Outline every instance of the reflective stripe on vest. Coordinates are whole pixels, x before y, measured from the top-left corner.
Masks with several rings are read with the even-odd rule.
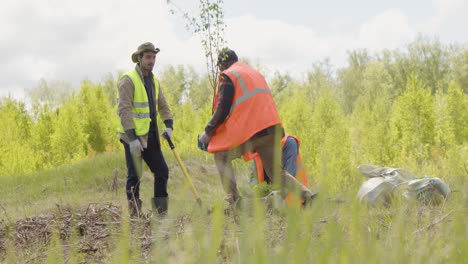
[[[232,104],[229,115],[221,125],[217,128],[208,145],[208,152],[214,153],[235,148],[248,140],[256,133],[271,126],[281,123],[273,98],[264,77],[257,71],[242,62],[236,62],[228,69],[222,72],[221,76],[226,75],[232,80],[234,87],[234,94]],[[215,112],[217,106],[219,87],[218,92],[215,96],[213,103],[213,112]]]
[[[119,82],[124,76],[128,76],[131,79],[134,86],[134,93],[132,106],[131,110],[135,128],[136,135],[140,136],[149,133],[149,127],[151,122],[149,102],[147,93],[143,82],[140,76],[137,71],[134,69],[122,75],[119,79]],[[155,96],[159,90],[159,82],[155,75],[153,75],[154,82],[155,86]],[[120,121],[117,129],[121,133],[125,133]],[[157,102],[157,98],[155,98],[155,102]]]
[[[233,70],[227,69],[226,71],[231,73],[235,75],[238,80],[241,88],[243,92],[243,96],[240,97],[234,101],[232,105],[230,111],[229,115],[237,105],[247,100],[255,95],[259,93],[267,93],[271,94],[271,91],[267,88],[256,88],[250,92],[248,91],[244,81],[240,75],[240,74]]]

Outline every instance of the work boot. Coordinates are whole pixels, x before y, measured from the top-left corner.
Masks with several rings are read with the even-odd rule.
[[[155,212],[160,216],[164,216],[167,214],[168,206],[168,197],[155,197],[152,199],[152,203],[153,211]]]
[[[138,200],[130,200],[128,201],[129,205],[129,212],[131,217],[134,218],[140,217],[142,214],[142,210],[141,212],[142,206],[142,202],[139,198]]]

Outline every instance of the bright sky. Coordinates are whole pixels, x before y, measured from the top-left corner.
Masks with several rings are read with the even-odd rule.
[[[37,86],[39,79],[66,81],[77,87],[85,77],[98,83],[107,72],[114,74],[134,68],[129,56],[142,42],[150,41],[160,48],[155,69],[156,74],[166,65],[192,65],[200,73],[205,71],[205,62],[200,41],[185,31],[183,19],[168,12],[171,7],[163,0],[3,0],[0,12],[0,96],[10,95],[21,100],[27,91]],[[468,43],[468,0],[398,0],[388,1],[366,0],[329,0],[325,1],[307,0],[225,0],[224,8],[227,31],[225,36],[230,46],[239,56],[264,65],[271,71],[278,70],[296,75],[303,73],[310,69],[313,63],[329,58],[334,67],[346,66],[346,51],[365,48],[373,52],[401,47],[414,40],[418,33],[431,37],[436,37],[445,44]],[[179,6],[194,16],[198,13],[196,0],[172,0]]]

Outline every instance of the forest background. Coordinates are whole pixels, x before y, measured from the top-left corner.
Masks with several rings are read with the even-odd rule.
[[[468,105],[467,101],[468,83],[468,47],[464,45],[443,45],[436,39],[420,36],[416,40],[397,50],[386,50],[372,55],[365,50],[356,50],[348,52],[348,64],[344,67],[335,70],[328,61],[312,62],[312,68],[299,79],[286,72],[270,72],[259,63],[252,65],[266,75],[287,132],[302,139],[301,150],[306,168],[312,181],[318,184],[333,185],[338,189],[363,180],[357,176],[355,168],[360,164],[372,164],[394,167],[403,167],[415,173],[440,177],[448,181],[455,177],[467,174]],[[10,97],[0,98],[0,176],[5,177],[29,173],[93,157],[102,152],[123,152],[115,128],[118,121],[116,113],[116,80],[121,73],[108,73],[98,84],[85,79],[79,88],[72,88],[65,82],[51,82],[43,79],[29,94],[30,99],[28,104]],[[163,69],[159,79],[174,114],[175,125],[174,138],[180,152],[189,155],[201,156],[208,155],[197,149],[196,140],[210,116],[213,92],[206,77],[196,72],[192,67],[184,65],[173,65]],[[241,58],[250,65],[249,58]]]
[[[311,205],[303,210],[288,208],[276,211],[255,199],[249,204],[254,208],[240,211],[240,218],[224,214],[223,193],[211,154],[198,149],[196,140],[210,117],[213,91],[207,76],[198,74],[191,66],[175,65],[161,69],[160,82],[174,114],[174,143],[188,169],[203,202],[202,210],[195,206],[193,195],[167,145],[163,143],[163,151],[170,169],[169,189],[170,207],[167,218],[128,219],[124,190],[126,173],[123,150],[116,131],[118,119],[116,114],[117,80],[121,73],[108,73],[98,84],[84,79],[80,87],[74,88],[65,82],[40,81],[29,93],[28,103],[4,96],[0,101],[0,262],[9,263],[153,263],[155,259],[163,263],[307,263],[313,260],[322,263],[462,263],[468,256],[466,215],[468,206],[467,188],[468,184],[468,45],[444,45],[437,39],[420,36],[412,42],[396,50],[386,50],[373,54],[365,50],[349,51],[347,66],[335,68],[327,61],[311,62],[312,68],[301,77],[285,72],[271,72],[261,64],[242,58],[267,76],[286,131],[302,139],[301,152],[311,188],[320,194]],[[448,199],[437,205],[418,205],[397,198],[389,207],[370,208],[357,201],[356,193],[364,179],[355,168],[362,163],[407,169],[418,177],[428,176],[442,178],[453,190]],[[237,159],[235,165],[241,192],[248,191],[249,164]],[[143,212],[150,215],[151,177],[146,168],[142,181]]]

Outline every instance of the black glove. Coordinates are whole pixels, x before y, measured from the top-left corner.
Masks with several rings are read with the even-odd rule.
[[[201,139],[200,141],[201,137],[202,136],[198,135],[198,140],[197,138],[198,144],[198,148],[201,150],[207,151],[208,144],[206,144],[202,143]]]

